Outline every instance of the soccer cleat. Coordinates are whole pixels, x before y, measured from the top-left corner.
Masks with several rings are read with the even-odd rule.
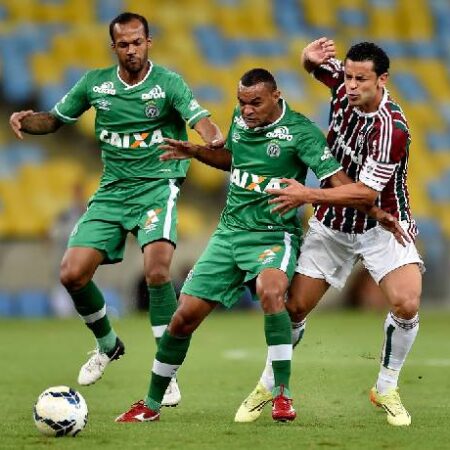
[[[289,421],[293,421],[296,417],[296,412],[292,405],[292,400],[284,395],[284,385],[280,385],[280,393],[273,399],[272,404],[272,417],[275,421],[284,422]]]
[[[370,401],[377,406],[383,408],[387,415],[387,419],[388,423],[394,426],[409,426],[411,423],[411,416],[405,408],[402,403],[398,392],[398,388],[390,390],[389,392],[383,395],[378,393],[375,386],[370,390]]]
[[[243,423],[248,422],[252,422],[258,419],[262,412],[264,406],[272,400],[272,393],[268,390],[259,382],[256,387],[241,404],[235,416],[234,421]]]
[[[116,343],[114,348],[110,351],[106,353],[100,352],[98,348],[88,353],[91,355],[87,362],[81,367],[78,377],[78,384],[83,385],[91,385],[101,378],[107,366],[111,361],[119,359],[125,352],[125,348],[123,342],[118,338],[116,338]]]
[[[171,407],[175,407],[179,404],[181,399],[181,395],[179,387],[177,381],[175,377],[173,377],[170,382],[166,390],[163,398],[161,404],[161,406]]]
[[[118,416],[115,420],[115,422],[127,423],[136,422],[158,421],[160,418],[160,413],[149,408],[145,405],[144,400],[139,400],[139,401],[131,405],[130,409]]]

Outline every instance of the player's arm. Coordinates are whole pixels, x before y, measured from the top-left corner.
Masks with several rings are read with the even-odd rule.
[[[35,135],[40,135],[52,133],[59,129],[62,124],[56,117],[49,112],[35,112],[31,110],[24,111],[16,112],[10,116],[9,122],[10,126],[17,138],[23,139],[23,135],[22,132]]]
[[[208,117],[204,117],[197,122],[194,126],[194,130],[198,133],[204,142],[211,145],[215,148],[219,148],[223,147],[224,143],[224,139],[222,134],[218,126]]]
[[[169,160],[174,160],[194,158],[203,163],[215,168],[226,171],[230,171],[232,160],[232,156],[230,151],[224,147],[222,139],[222,146],[218,147],[209,145],[200,145],[189,142],[165,138],[165,143],[158,147],[165,152],[160,156],[160,160],[164,161]]]

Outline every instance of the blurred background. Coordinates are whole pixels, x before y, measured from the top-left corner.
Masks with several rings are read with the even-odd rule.
[[[9,114],[22,109],[49,110],[87,70],[116,64],[109,46],[108,24],[118,14],[126,10],[143,14],[149,20],[153,41],[150,58],[182,74],[200,102],[211,111],[213,118],[226,134],[235,100],[237,80],[247,69],[264,66],[274,74],[285,97],[291,106],[317,122],[325,132],[327,125],[329,91],[300,70],[299,54],[306,43],[324,35],[334,38],[341,57],[352,43],[362,40],[376,41],[391,56],[391,77],[388,89],[405,111],[413,138],[410,155],[409,184],[412,206],[420,231],[418,245],[427,267],[424,283],[424,307],[450,307],[450,301],[450,82],[450,2],[446,0],[82,0],[0,0],[0,274],[0,316],[22,316],[71,315],[73,310],[58,281],[58,267],[70,230],[84,210],[86,201],[97,187],[101,171],[100,151],[94,140],[92,109],[73,126],[65,126],[52,136],[25,136],[24,142],[16,140],[8,126]],[[179,242],[173,266],[174,281],[178,287],[205,245],[217,221],[227,190],[227,174],[194,162],[182,191],[179,207]],[[123,264],[99,268],[96,280],[105,293],[110,310],[119,315],[145,305],[141,251],[131,237]],[[330,295],[330,304],[352,307],[383,308],[380,292],[359,265],[343,293]],[[312,210],[307,208],[300,212],[306,222]],[[252,302],[246,297],[241,305],[251,307]],[[310,175],[308,183],[316,186],[317,181]]]

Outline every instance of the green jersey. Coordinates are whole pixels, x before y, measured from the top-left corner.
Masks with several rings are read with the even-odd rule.
[[[189,160],[159,162],[160,151],[158,147],[165,137],[183,140],[187,140],[186,123],[192,128],[201,118],[211,115],[201,107],[184,81],[181,76],[163,67],[150,62],[150,69],[142,81],[134,85],[129,85],[120,78],[118,66],[97,70],[88,71],[68,93],[55,105],[51,112],[62,122],[73,124],[81,114],[92,106],[96,109],[95,134],[101,148],[104,167],[101,186],[120,180],[132,178],[185,178],[189,164]]]
[[[304,185],[308,168],[311,168],[319,179],[325,179],[342,168],[333,157],[327,146],[325,137],[315,124],[301,114],[291,110],[284,100],[280,100],[282,114],[276,121],[266,126],[250,129],[245,123],[237,106],[227,138],[226,148],[232,153],[232,164],[229,189],[226,206],[221,216],[221,222],[230,228],[254,230],[255,231],[273,230],[297,233],[300,226],[295,209],[283,216],[271,212],[275,205],[268,205],[269,197],[265,191],[270,188],[280,188],[280,178],[294,178]]]

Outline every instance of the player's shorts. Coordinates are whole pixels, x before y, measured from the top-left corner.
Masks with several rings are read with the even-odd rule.
[[[87,209],[75,226],[69,238],[68,247],[87,247],[96,249],[102,252],[105,256],[104,264],[120,262],[123,258],[126,238],[129,232],[135,236],[141,248],[149,243],[160,240],[167,240],[176,246],[177,234],[176,228],[177,218],[176,203],[180,189],[181,180],[173,179],[139,179],[119,182],[99,188],[89,201]]]
[[[181,293],[221,303],[228,308],[234,305],[240,298],[244,290],[243,284],[246,280],[254,278],[266,268],[275,268],[285,272],[290,281],[293,276],[299,248],[299,240],[297,236],[283,231],[265,231],[231,230],[220,224],[210,239],[207,247],[188,275],[182,288]]]
[[[313,216],[309,222],[309,230],[304,238],[295,272],[314,278],[324,279],[332,286],[338,289],[342,289],[356,261],[360,258],[374,280],[378,283],[389,273],[398,268],[407,264],[417,263],[423,273],[424,264],[413,242],[406,243],[406,248],[398,243],[392,233],[379,226],[373,228],[362,234],[350,234],[330,229],[321,223]],[[399,223],[406,232],[409,225],[406,220]]]

